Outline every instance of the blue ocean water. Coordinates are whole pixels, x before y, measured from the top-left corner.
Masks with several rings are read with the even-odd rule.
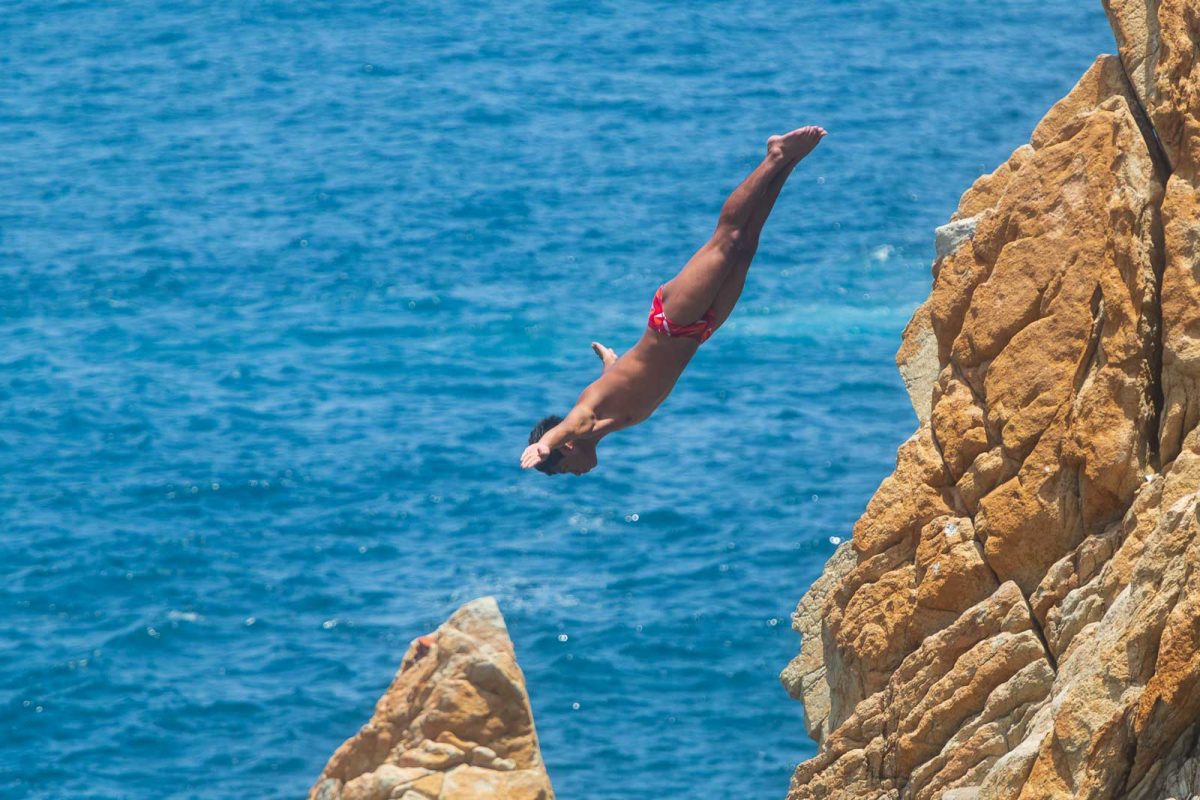
[[[906,318],[928,290],[933,233],[974,178],[1000,163],[1111,40],[1098,1],[822,0],[793,4],[492,2],[9,2],[0,21],[0,471],[0,794],[6,797],[301,797],[334,748],[366,720],[411,638],[439,624],[459,603],[487,593],[499,597],[526,674],[548,769],[561,798],[783,797],[792,767],[815,751],[776,676],[799,646],[788,613],[851,526],[916,422],[891,360]],[[638,337],[653,291],[708,235],[723,197],[758,160],[766,135],[812,122],[831,133],[785,188],[735,316],[699,354],[673,396],[652,420],[601,445],[601,469],[580,479],[522,473],[515,463],[536,418],[565,408],[598,371],[591,339],[623,349]]]

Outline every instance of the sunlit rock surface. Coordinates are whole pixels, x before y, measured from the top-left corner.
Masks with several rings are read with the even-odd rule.
[[[481,598],[462,607],[435,632],[414,640],[370,721],[334,753],[309,794],[310,800],[551,800],[554,796],[542,761],[525,686],[503,619],[494,598]]]
[[[1200,160],[1200,4],[1193,0],[1111,0],[1107,5],[1121,57],[1101,56],[1007,162],[968,189],[948,227],[939,231],[932,292],[906,330],[897,360],[921,422],[854,529],[852,550],[838,551],[798,608],[793,623],[803,636],[801,653],[781,677],[802,702],[820,753],[796,770],[788,798],[996,798],[1187,798],[1200,793],[1200,206],[1197,179]]]

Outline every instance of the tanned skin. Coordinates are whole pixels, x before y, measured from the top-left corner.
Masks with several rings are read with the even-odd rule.
[[[663,288],[662,301],[666,318],[681,326],[700,320],[711,307],[717,328],[728,318],[739,298],[764,225],[787,178],[799,162],[814,149],[826,132],[818,126],[807,126],[767,140],[767,156],[724,202],[713,236]],[[556,448],[563,454],[553,472],[580,475],[597,466],[596,444],[610,433],[637,424],[650,416],[670,393],[700,344],[693,338],[668,336],[646,327],[638,344],[619,357],[613,350],[593,341],[592,347],[603,363],[603,373],[582,392],[566,418],[523,451],[520,466],[531,469],[546,460]]]

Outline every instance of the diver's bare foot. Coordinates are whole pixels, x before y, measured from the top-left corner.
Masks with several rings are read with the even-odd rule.
[[[782,135],[770,136],[767,141],[768,154],[776,154],[788,161],[799,161],[812,151],[826,134],[825,130],[818,126],[806,126]]]
[[[604,346],[598,342],[591,342],[592,349],[601,360],[605,368],[610,366],[617,361],[618,357],[614,350]]]

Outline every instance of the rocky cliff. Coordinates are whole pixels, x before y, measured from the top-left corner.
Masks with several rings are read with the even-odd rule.
[[[1031,798],[1186,798],[1200,793],[1200,199],[1200,3],[1195,0],[1109,0],[1106,6],[1121,56],[1101,56],[1008,161],[967,190],[949,224],[938,230],[932,292],[907,326],[897,360],[921,422],[856,525],[797,608],[793,624],[802,636],[802,650],[781,678],[804,704],[810,732],[820,743],[819,754],[796,770],[788,798]]]
[[[413,640],[390,687],[379,701],[369,722],[334,753],[309,794],[309,800],[549,800],[554,797],[541,757],[524,682],[502,617],[493,598],[483,598],[465,605],[433,633]]]

